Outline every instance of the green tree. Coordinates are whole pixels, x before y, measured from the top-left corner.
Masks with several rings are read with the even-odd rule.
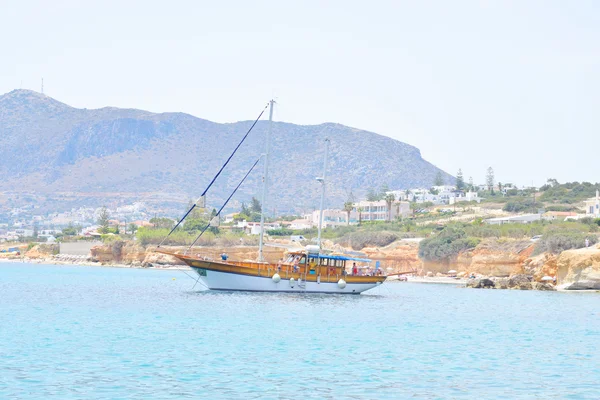
[[[410,209],[412,212],[413,219],[415,216],[416,210],[420,208],[421,208],[418,202],[412,201],[409,205]]]
[[[386,201],[387,213],[387,220],[390,221],[391,221],[391,216],[392,204],[395,200],[395,196],[393,193],[389,193],[384,197],[385,203]]]
[[[75,226],[71,223],[69,223],[67,227],[63,228],[62,231],[63,235],[68,236],[73,236],[77,235],[77,234],[81,228],[80,226]]]
[[[198,217],[196,218],[187,218],[184,224],[183,229],[188,232],[201,230],[202,229],[208,224],[208,220],[206,218],[202,217]]]
[[[346,212],[347,216],[347,225],[349,225],[350,219],[350,215],[354,207],[354,205],[352,201],[347,201],[344,203],[343,210]]]
[[[132,223],[131,222],[128,226],[128,230],[130,231],[132,235],[137,231],[138,227],[136,224]]]
[[[445,183],[444,182],[441,171],[438,171],[434,179],[433,186],[441,186]]]
[[[456,186],[457,190],[463,190],[465,187],[465,185],[462,170],[459,168],[456,178]]]
[[[262,207],[260,201],[254,197],[252,197],[250,206],[249,208],[250,212],[255,213],[259,213],[259,215],[262,211]]]
[[[169,218],[163,217],[156,217],[149,220],[150,223],[154,225],[152,226],[157,229],[172,229],[176,222]],[[132,224],[128,225],[131,227]]]
[[[35,221],[33,227],[33,237],[36,238],[38,237],[39,231],[39,226],[37,222],[38,221]]]
[[[103,206],[100,211],[97,223],[100,227],[99,232],[103,234],[105,234],[109,233],[109,214],[107,208]]]

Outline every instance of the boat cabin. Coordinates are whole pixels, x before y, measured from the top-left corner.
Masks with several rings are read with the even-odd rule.
[[[382,275],[383,271],[378,268],[376,272],[370,266],[371,260],[362,258],[350,257],[343,255],[314,253],[306,252],[290,252],[284,260],[278,267],[284,272],[297,272],[309,275],[328,276],[334,276],[357,275],[361,276],[376,275]]]

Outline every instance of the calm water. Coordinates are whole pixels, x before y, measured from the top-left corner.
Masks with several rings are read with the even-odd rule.
[[[83,398],[145,399],[194,398],[329,398],[334,399],[391,398],[470,398],[477,399],[500,398],[600,398],[600,295],[595,293],[561,293],[473,290],[444,285],[391,283],[359,296],[219,293],[192,291],[193,281],[178,271],[146,270],[16,264],[0,264],[0,399]]]

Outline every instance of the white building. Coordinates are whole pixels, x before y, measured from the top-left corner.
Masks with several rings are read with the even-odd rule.
[[[348,213],[343,210],[331,209],[323,210],[323,221],[322,228],[331,227],[344,226],[350,224],[358,224],[358,214],[355,208],[350,213],[350,220],[348,224]],[[320,212],[319,210],[315,210],[310,214],[312,226],[317,228],[319,224]]]
[[[409,217],[410,213],[410,203],[405,201],[396,201],[392,202],[390,211],[388,210],[388,206],[385,200],[378,201],[362,201],[354,204],[355,208],[352,210],[357,212],[360,208],[360,221],[393,221],[399,218]]]
[[[303,219],[298,219],[291,221],[288,227],[289,229],[296,230],[300,230],[309,229],[313,228],[311,220],[308,218],[301,218]]]
[[[449,199],[449,204],[454,204],[460,202],[466,202],[475,201],[480,204],[481,199],[478,195],[478,193],[469,191],[470,192],[468,192],[464,194],[460,194],[456,197],[453,197]]]
[[[243,229],[246,234],[253,235],[258,235],[261,233],[261,229],[260,222],[249,222],[245,221],[239,221],[236,227]],[[268,230],[281,229],[281,225],[278,223],[264,223],[265,234]]]
[[[541,214],[525,214],[527,215],[512,216],[493,218],[484,220],[485,223],[493,225],[499,225],[509,223],[518,223],[525,224],[541,220]]]
[[[229,213],[224,216],[224,223],[232,223],[234,221],[234,217],[239,213]]]
[[[596,196],[595,198],[591,198],[585,201],[585,207],[586,215],[588,216],[592,216],[598,218],[600,218],[600,191],[596,190]]]
[[[457,196],[460,192],[456,190],[455,186],[445,185],[440,186],[433,186],[431,189],[423,188],[414,188],[406,191],[398,190],[387,192],[388,193],[394,194],[397,200],[402,200],[419,203],[430,202],[440,205],[443,204],[450,204],[451,199]],[[436,193],[436,194],[431,193],[432,188]]]

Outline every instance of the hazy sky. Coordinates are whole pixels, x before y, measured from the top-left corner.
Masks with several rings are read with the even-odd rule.
[[[460,167],[466,176],[483,183],[486,169],[492,165],[498,181],[539,185],[552,176],[560,181],[577,180],[600,181],[600,1],[580,1],[274,1],[10,1],[0,0],[0,94],[21,87],[38,90],[43,76],[46,94],[75,107],[96,108],[106,106],[137,108],[158,112],[181,111],[221,123],[253,119],[272,95],[279,101],[275,119],[300,124],[333,122],[377,132],[419,147],[424,158],[454,175]],[[378,157],[357,152],[356,157]]]

